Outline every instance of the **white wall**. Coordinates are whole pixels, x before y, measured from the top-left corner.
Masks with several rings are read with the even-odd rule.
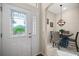
[[[62,16],[63,20],[67,23],[62,27],[58,26],[57,23],[59,19],[59,15],[56,16],[56,24],[55,22],[56,26],[55,25],[56,29],[55,27],[56,31],[60,30],[61,28],[69,31],[74,34],[71,38],[75,38],[76,33],[79,32],[79,7],[77,8],[70,9],[64,12],[63,13],[63,18]],[[79,38],[78,41],[79,42]],[[78,43],[78,44],[79,44],[79,43]]]
[[[50,3],[42,3],[41,6],[41,16],[40,14],[41,18],[41,39],[42,37],[41,42],[41,50],[42,54],[46,55],[46,51],[47,41],[47,37],[46,28],[47,30],[46,25],[46,17],[45,19],[46,15],[46,9]]]
[[[49,19],[49,24],[47,24],[47,36],[48,42],[47,40],[48,44],[50,42],[49,39],[50,41],[50,37],[49,34],[50,36],[50,31],[54,31],[55,23],[56,18],[56,14],[53,13],[49,11],[47,11],[47,16],[45,17]],[[50,22],[53,22],[53,27],[50,27]]]
[[[56,16],[56,22],[55,25],[56,23],[56,28],[55,28],[57,31],[62,28],[63,29],[67,30],[73,33],[74,33],[74,36],[78,30],[79,32],[79,26],[78,28],[79,22],[79,8],[75,8],[73,9],[68,10],[64,12],[63,13],[63,17],[62,17],[65,22],[66,22],[64,26],[62,27],[61,28],[58,24],[57,26],[57,23],[59,19],[59,15]]]

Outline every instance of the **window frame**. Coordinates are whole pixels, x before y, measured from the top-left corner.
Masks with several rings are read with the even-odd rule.
[[[33,14],[32,16],[33,20],[32,20],[32,25],[34,25],[32,26],[32,35],[36,35],[37,34],[37,18],[36,15]],[[34,22],[34,21],[36,21]],[[34,26],[34,28],[33,27]],[[35,19],[35,20],[34,19]],[[33,24],[34,23],[34,24]]]
[[[21,10],[17,11],[19,9],[15,10],[17,9],[10,9],[10,18],[11,16],[10,23],[10,28],[11,36],[13,37],[17,37],[26,36],[28,31],[28,28],[27,29],[26,26],[28,27],[28,24],[27,25],[28,21],[27,23],[28,17],[28,13],[20,11]],[[26,19],[24,21],[25,25],[25,32],[22,34],[15,34],[14,36],[12,29],[13,28],[12,25],[12,11],[14,11],[22,13],[26,15]]]

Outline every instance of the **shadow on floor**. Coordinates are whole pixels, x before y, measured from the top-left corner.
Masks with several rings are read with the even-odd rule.
[[[39,54],[36,56],[43,56],[45,55]]]

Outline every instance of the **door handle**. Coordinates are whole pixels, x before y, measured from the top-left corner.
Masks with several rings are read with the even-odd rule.
[[[31,34],[30,32],[29,34]]]

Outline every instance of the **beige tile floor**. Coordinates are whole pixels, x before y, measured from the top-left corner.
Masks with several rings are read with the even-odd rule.
[[[61,48],[59,49],[55,47],[52,47],[52,45],[50,43],[47,47],[47,55],[50,56],[79,56],[79,52],[76,52],[76,49],[72,50],[74,49],[66,48]]]

